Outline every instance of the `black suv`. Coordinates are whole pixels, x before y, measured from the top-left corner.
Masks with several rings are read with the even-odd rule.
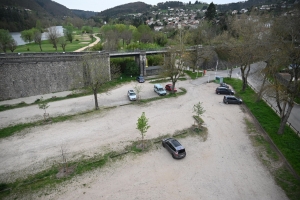
[[[223,101],[224,103],[229,104],[242,104],[242,100],[234,96],[224,96]]]
[[[166,138],[168,139],[163,139],[162,142],[162,146],[168,150],[171,154],[174,159],[177,158],[184,158],[186,156],[186,152],[185,149],[176,139],[172,138]]]
[[[216,94],[221,94],[234,95],[234,91],[228,88],[224,87],[217,87],[216,90]]]

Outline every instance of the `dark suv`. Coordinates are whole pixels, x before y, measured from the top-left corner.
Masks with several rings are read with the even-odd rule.
[[[228,88],[224,87],[217,87],[216,90],[216,94],[221,94],[234,95],[234,91]]]
[[[162,142],[162,146],[168,150],[171,154],[174,159],[177,158],[184,158],[186,156],[186,152],[185,149],[176,139],[172,138],[166,138],[168,139],[163,139]]]
[[[242,100],[234,96],[224,96],[223,101],[224,103],[229,104],[242,104]]]

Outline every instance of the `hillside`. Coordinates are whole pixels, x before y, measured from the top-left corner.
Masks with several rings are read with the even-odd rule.
[[[65,16],[75,16],[71,10],[60,4],[50,0],[0,0],[0,29],[7,29],[10,31],[19,31],[31,28],[35,26],[37,20],[40,20],[44,24],[46,23],[54,25],[59,23],[63,18]]]
[[[116,7],[105,10],[99,13],[98,16],[101,17],[107,16],[110,17],[114,16],[116,17],[127,14],[142,13],[149,11],[149,8],[151,8],[151,5],[147,4],[143,2],[133,2],[135,3],[122,4],[124,5],[116,6]]]

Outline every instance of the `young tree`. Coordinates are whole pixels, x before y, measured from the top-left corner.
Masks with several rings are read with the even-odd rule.
[[[62,48],[65,53],[65,49],[67,45],[67,41],[65,37],[60,37],[62,38],[59,38],[58,42]]]
[[[193,111],[196,115],[199,121],[201,118],[200,117],[205,111],[202,105],[202,102],[199,102],[193,106]],[[197,124],[200,126],[200,123]]]
[[[99,108],[97,94],[100,87],[106,82],[111,80],[111,76],[109,66],[107,63],[108,59],[107,59],[105,54],[93,53],[95,54],[91,53],[83,56],[83,66],[84,70],[85,86],[91,89],[93,93],[94,97],[95,105],[95,109],[98,110]]]
[[[42,51],[42,45],[41,47],[42,43],[42,34],[40,30],[38,29],[34,29],[34,42],[39,45],[40,51]]]
[[[142,112],[142,114],[140,118],[138,118],[138,120],[136,126],[137,124],[137,129],[139,130],[142,137],[142,147],[144,150],[144,138],[147,131],[150,127],[148,124],[148,119],[146,117],[144,112]]]
[[[60,36],[60,35],[56,27],[54,26],[50,27],[47,30],[46,37],[47,35],[48,40],[50,40],[50,43],[53,45],[53,49],[54,47],[57,52],[57,47],[58,39]]]
[[[44,97],[41,97],[38,104],[39,109],[45,110],[44,111],[44,115],[43,113],[44,121],[46,121],[49,116],[49,113],[46,112],[46,109],[49,107],[48,102],[44,102],[46,101],[42,98]]]
[[[73,40],[73,30],[74,30],[73,26],[69,25],[70,26],[66,26],[64,29],[64,35],[67,41],[69,41],[71,44]]]
[[[137,97],[138,102],[141,98],[140,94],[143,88],[141,84],[135,84],[134,89],[136,93]]]

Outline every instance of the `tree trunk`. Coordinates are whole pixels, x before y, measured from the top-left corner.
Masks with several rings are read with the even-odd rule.
[[[279,134],[283,134],[285,126],[289,117],[293,107],[293,103],[288,102],[290,103],[288,103],[288,108],[286,114],[283,113],[280,124],[280,126],[277,133]]]
[[[257,97],[256,102],[260,101],[262,99],[262,95],[265,85],[265,81],[266,83],[267,76],[265,75],[263,79],[263,81],[260,89]]]
[[[97,95],[97,88],[94,88],[93,90],[95,105],[95,110],[99,110],[98,102]]]

